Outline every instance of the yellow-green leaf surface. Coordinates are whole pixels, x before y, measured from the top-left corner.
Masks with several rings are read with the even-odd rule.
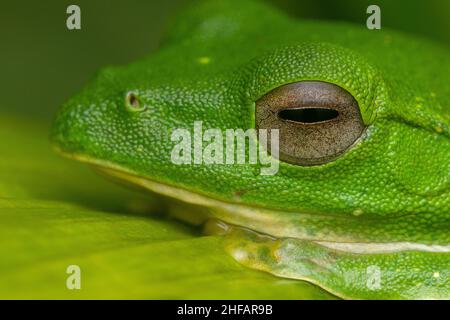
[[[87,167],[59,157],[53,153],[47,141],[47,125],[3,116],[0,120],[0,297],[6,299],[16,298],[63,299],[69,298],[198,299],[326,299],[332,297],[318,288],[303,282],[282,279],[242,267],[224,252],[220,236],[202,236],[196,229],[154,214],[159,212],[156,202],[150,195],[127,190],[99,177]],[[66,288],[67,270],[68,265],[78,265],[81,269],[81,290],[70,290]]]

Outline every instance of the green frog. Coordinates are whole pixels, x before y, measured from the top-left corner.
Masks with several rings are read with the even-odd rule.
[[[225,249],[241,264],[282,277],[308,281],[342,298],[355,299],[450,299],[450,51],[444,46],[389,30],[368,30],[364,24],[356,25],[339,22],[299,21],[260,1],[200,1],[181,12],[165,36],[158,51],[129,65],[104,68],[84,89],[61,108],[52,126],[51,139],[58,151],[71,158],[91,164],[104,173],[170,199],[177,216],[196,224],[203,224],[206,232],[223,234]],[[215,161],[193,161],[182,163],[173,160],[173,152],[181,142],[172,135],[180,130],[194,134],[199,122],[204,152],[218,136],[204,134],[208,130],[273,131],[277,136],[247,135],[244,146],[247,151],[252,145],[265,146],[273,170],[262,174],[268,164],[260,161],[219,161],[229,149],[214,148]],[[199,151],[195,147],[184,151],[191,161]]]

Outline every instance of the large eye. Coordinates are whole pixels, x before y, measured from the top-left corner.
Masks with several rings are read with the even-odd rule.
[[[281,86],[271,91],[256,102],[256,129],[279,129],[279,154],[280,160],[294,164],[303,165],[317,165],[326,163],[336,158],[346,151],[362,134],[365,128],[358,104],[351,94],[342,88],[330,83],[315,81],[302,81]]]

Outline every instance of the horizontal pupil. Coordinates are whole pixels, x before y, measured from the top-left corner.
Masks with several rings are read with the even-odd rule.
[[[278,112],[279,118],[289,121],[304,123],[313,123],[329,121],[334,119],[339,116],[339,112],[333,109],[323,108],[299,108],[297,109],[285,109]]]

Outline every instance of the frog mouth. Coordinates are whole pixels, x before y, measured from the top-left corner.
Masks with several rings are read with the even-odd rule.
[[[218,200],[212,199],[196,193],[163,184],[116,170],[102,167],[97,169],[108,175],[140,186],[153,192],[179,200],[183,202],[203,207],[212,208],[211,219],[218,218],[226,223],[231,220],[226,216],[220,214],[221,209],[226,212],[246,214],[250,217],[261,213],[263,209],[228,203]],[[331,249],[345,252],[363,254],[370,254],[389,253],[405,251],[438,252],[450,252],[450,245],[436,245],[408,242],[391,242],[387,243],[365,242],[342,242],[317,240],[313,240],[312,242]],[[276,235],[275,237],[285,238],[285,235]],[[300,240],[311,240],[300,236]],[[256,228],[257,233],[261,233],[261,231]],[[261,234],[265,233],[264,229]],[[250,230],[256,231],[251,228]]]
[[[182,203],[194,206],[200,214],[200,223],[204,223],[210,220],[218,220],[229,226],[243,226],[247,229],[262,235],[275,238],[291,238],[314,243],[332,250],[358,254],[378,254],[408,251],[443,253],[450,253],[450,244],[437,244],[418,241],[403,241],[399,239],[377,239],[371,237],[376,229],[368,230],[376,227],[376,223],[390,223],[394,224],[398,222],[398,218],[386,222],[373,219],[363,228],[359,225],[359,230],[369,232],[357,234],[350,232],[342,232],[338,231],[344,225],[358,224],[360,222],[358,217],[352,216],[339,217],[307,213],[291,212],[252,206],[217,199],[179,187],[155,181],[146,177],[139,176],[133,171],[108,161],[95,159],[81,154],[69,154],[58,149],[56,151],[64,156],[93,166],[96,171],[113,179],[137,186],[151,192]],[[317,231],[311,232],[310,226],[321,224],[325,225]],[[182,220],[188,221],[178,215]],[[292,223],[295,218],[296,224]]]

